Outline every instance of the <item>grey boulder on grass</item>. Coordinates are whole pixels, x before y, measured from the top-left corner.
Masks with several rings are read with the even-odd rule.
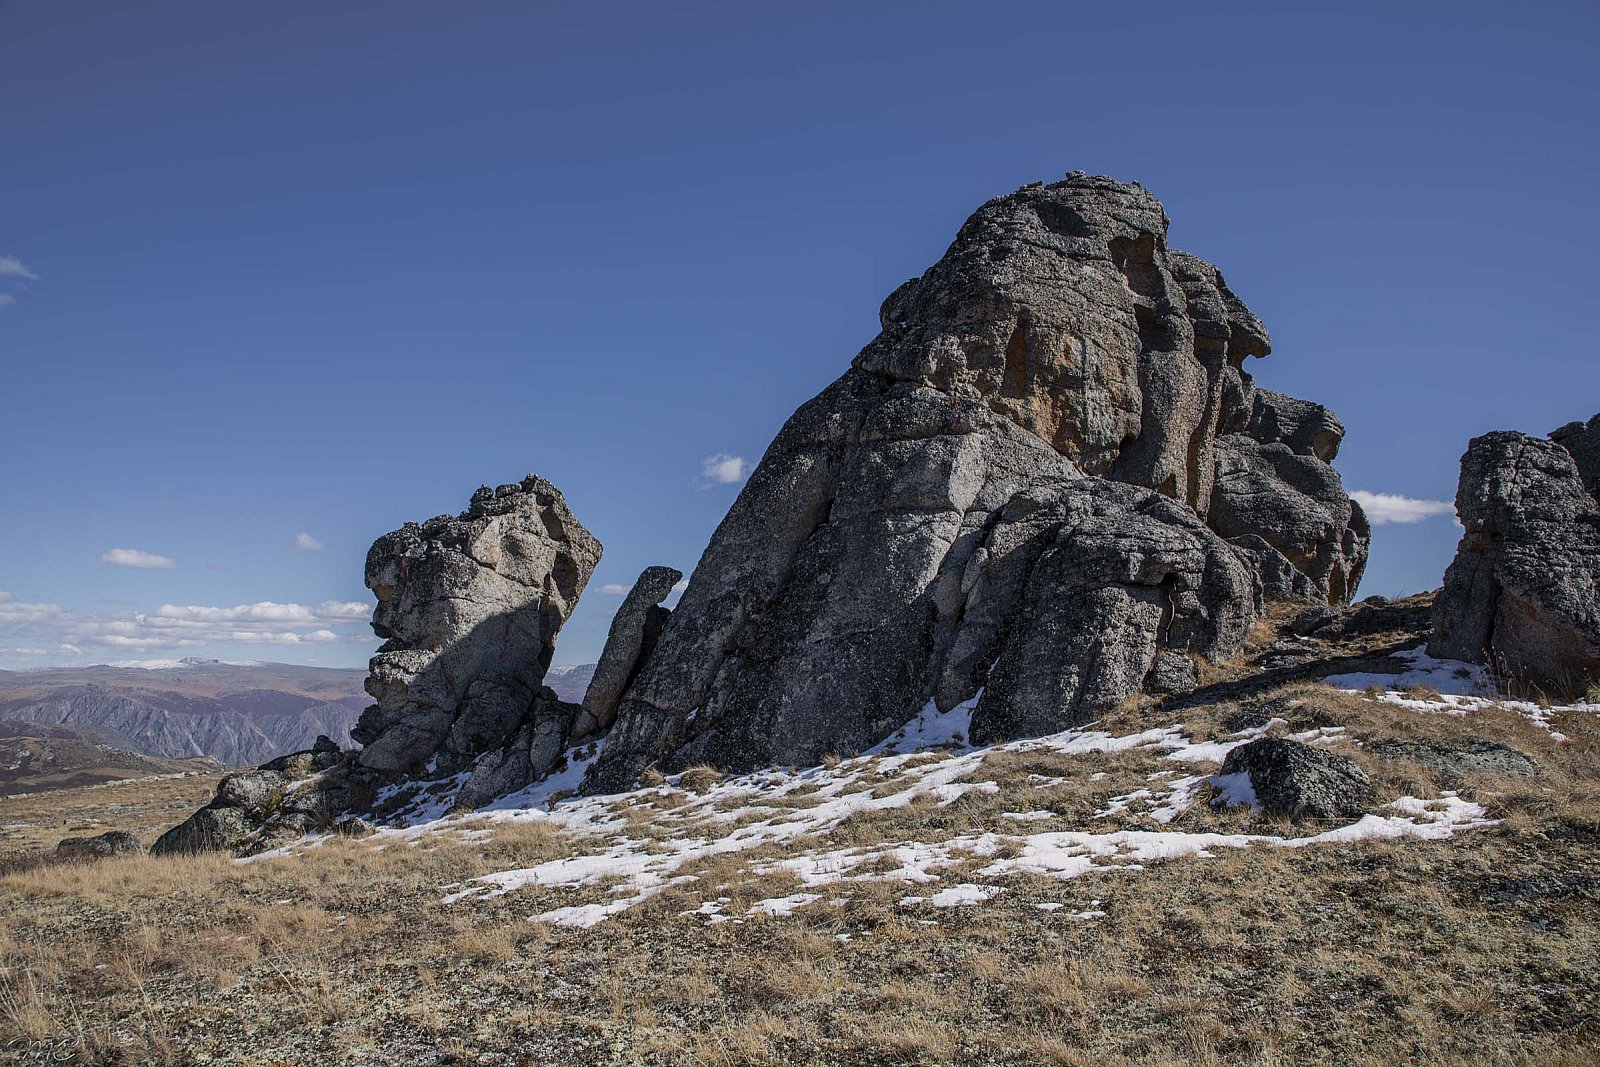
[[[139,854],[145,850],[135,834],[124,831],[111,831],[92,837],[67,838],[60,841],[56,848],[57,857],[82,861],[90,861],[122,855]]]
[[[1247,774],[1257,799],[1266,813],[1295,818],[1304,817],[1320,820],[1335,820],[1357,816],[1369,810],[1375,802],[1374,786],[1365,770],[1355,761],[1300,742],[1277,738],[1261,738],[1230,750],[1221,771],[1222,775]]]
[[[559,630],[571,614],[600,557],[601,545],[574,517],[558,489],[531,474],[520,483],[477,490],[466,512],[406,525],[376,541],[368,555],[365,580],[378,599],[372,627],[386,641],[373,658],[366,688],[377,702],[365,711],[351,737],[363,745],[356,762],[368,771],[443,777],[481,766],[469,791],[474,803],[529,783],[558,760],[576,709],[542,686]]]

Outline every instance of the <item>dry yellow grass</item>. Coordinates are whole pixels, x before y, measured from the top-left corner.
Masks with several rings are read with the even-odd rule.
[[[900,902],[923,889],[880,879],[817,888],[825,898],[784,919],[746,915],[753,903],[804,889],[792,873],[756,869],[801,849],[942,840],[966,832],[1152,827],[1137,811],[1098,821],[1092,812],[1170,766],[1149,749],[1074,758],[1044,751],[991,753],[973,776],[998,790],[855,816],[830,833],[744,854],[703,857],[681,870],[696,877],[593,929],[550,927],[528,919],[563,904],[610,899],[608,887],[541,887],[444,906],[439,899],[477,875],[537,864],[587,846],[543,822],[520,822],[404,843],[334,839],[297,857],[240,864],[219,857],[131,859],[0,873],[0,1044],[59,1040],[81,1063],[402,1064],[1129,1064],[1588,1064],[1600,1054],[1600,733],[1592,716],[1559,721],[1566,745],[1512,712],[1458,717],[1403,709],[1312,685],[1282,690],[1305,714],[1345,726],[1339,749],[1371,768],[1382,796],[1430,795],[1444,784],[1424,767],[1376,757],[1356,741],[1488,738],[1534,753],[1546,772],[1538,779],[1469,778],[1449,786],[1490,807],[1502,824],[1445,841],[1381,841],[1306,849],[1245,848],[1063,881],[1020,875],[1000,880],[1005,892],[979,907],[940,910]],[[630,814],[627,833],[652,841],[692,794],[667,789]],[[1298,832],[1246,812],[1217,812],[1200,803],[1175,828]],[[1193,736],[1218,736],[1235,705],[1184,711]],[[1123,710],[1116,729],[1166,725],[1142,705]],[[1059,821],[1016,826],[1003,813],[1044,807]],[[725,896],[723,924],[682,913]],[[905,773],[862,779],[881,793],[903,787]],[[944,871],[946,883],[979,879],[976,861]]]

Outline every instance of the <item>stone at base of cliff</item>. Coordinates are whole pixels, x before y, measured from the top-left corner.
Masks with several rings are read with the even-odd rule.
[[[366,689],[376,702],[364,712],[351,738],[365,746],[356,757],[361,766],[380,772],[414,773],[427,764],[430,774],[448,776],[467,769],[486,753],[502,749],[525,727],[554,652],[556,635],[575,606],[601,554],[601,544],[575,519],[558,488],[531,474],[523,482],[478,490],[463,513],[405,525],[377,540],[367,556],[365,581],[378,600],[372,628],[386,642],[372,659]]]
[[[1223,776],[1246,772],[1263,811],[1276,815],[1331,820],[1353,817],[1370,810],[1376,799],[1370,776],[1354,761],[1299,742],[1276,738],[1262,738],[1229,751],[1222,770]]]

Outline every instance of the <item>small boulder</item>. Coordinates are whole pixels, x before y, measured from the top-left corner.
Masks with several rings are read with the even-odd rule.
[[[201,809],[183,823],[161,835],[151,847],[152,855],[192,854],[213,851],[242,852],[256,837],[256,828],[243,810],[235,807],[212,806]]]
[[[1309,636],[1339,619],[1341,614],[1337,609],[1325,604],[1317,604],[1291,618],[1286,626],[1290,632],[1298,636]]]
[[[1457,746],[1434,742],[1391,739],[1372,743],[1368,750],[1385,759],[1406,760],[1448,779],[1456,779],[1468,774],[1482,774],[1529,778],[1541,775],[1541,767],[1533,757],[1512,747],[1484,739],[1471,739]]]
[[[1222,775],[1247,773],[1259,804],[1269,814],[1325,820],[1348,818],[1364,813],[1375,803],[1375,791],[1367,773],[1353,760],[1295,741],[1276,738],[1261,738],[1230,751],[1222,768]]]
[[[91,861],[115,856],[142,853],[143,846],[135,835],[124,831],[110,831],[93,837],[67,838],[60,841],[55,849],[58,857],[82,861]]]
[[[229,775],[219,783],[214,803],[220,806],[243,809],[253,814],[264,812],[275,808],[282,802],[287,781],[283,775],[275,771],[258,769]]]

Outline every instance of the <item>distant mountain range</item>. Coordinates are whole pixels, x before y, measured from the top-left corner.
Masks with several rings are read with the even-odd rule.
[[[0,792],[14,792],[137,774],[161,773],[192,766],[172,762],[209,759],[228,767],[254,765],[285,753],[309,748],[320,733],[348,747],[350,730],[371,698],[363,691],[366,669],[314,667],[252,661],[189,659],[136,661],[29,672],[0,671]],[[596,665],[552,667],[545,682],[565,700],[580,701]]]

